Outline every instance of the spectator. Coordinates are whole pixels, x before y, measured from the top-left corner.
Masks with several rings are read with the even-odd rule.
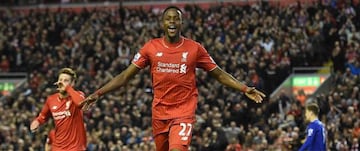
[[[242,149],[242,148],[237,139],[238,138],[231,138],[230,141],[229,145],[227,146],[225,151],[241,151]]]
[[[1,56],[0,67],[0,71],[3,72],[9,72],[10,70],[10,63],[8,59],[5,55],[3,55]]]

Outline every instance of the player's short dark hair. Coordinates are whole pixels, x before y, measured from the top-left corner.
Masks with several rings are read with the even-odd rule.
[[[320,110],[318,105],[315,103],[309,103],[311,104],[307,104],[306,107],[307,110],[312,112],[316,115],[320,114],[319,113],[319,109]]]
[[[176,9],[174,10],[180,11],[181,14],[183,14],[182,10],[178,7],[176,6],[171,5],[171,6],[166,7],[163,12],[162,15],[162,20],[164,16],[167,11],[171,9]]]
[[[59,72],[58,74],[60,75],[61,74],[67,74],[71,76],[72,77],[72,81],[76,81],[77,77],[77,75],[75,71],[70,68],[62,68]]]

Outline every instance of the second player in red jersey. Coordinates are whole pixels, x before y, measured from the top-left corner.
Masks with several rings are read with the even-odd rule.
[[[84,95],[81,91],[77,91],[72,88],[74,84],[76,79],[76,73],[72,69],[68,68],[64,68],[60,70],[58,80],[55,84],[59,87],[56,89],[60,92],[53,94],[48,97],[38,117],[31,123],[30,128],[33,132],[37,130],[39,126],[47,121],[51,116],[54,120],[55,126],[55,136],[51,144],[51,151],[82,151],[86,150],[86,133],[83,119],[83,115],[80,104],[84,99]]]
[[[181,30],[183,22],[182,17],[182,12],[178,7],[170,6],[164,10],[162,18],[162,26],[165,33],[164,37],[154,39],[147,42],[139,52],[135,56],[130,66],[102,87],[85,99],[83,103],[86,108],[97,100],[100,96],[124,86],[134,75],[138,73],[140,69],[150,66],[152,80],[154,92],[154,96],[152,104],[152,124],[154,137],[157,151],[183,151],[188,150],[191,140],[193,124],[195,121],[195,112],[197,103],[198,95],[195,78],[196,68],[201,68],[209,73],[213,77],[224,85],[245,93],[246,96],[258,103],[262,102],[264,94],[254,88],[250,88],[237,80],[219,67],[215,63],[202,45],[194,41],[181,36]]]

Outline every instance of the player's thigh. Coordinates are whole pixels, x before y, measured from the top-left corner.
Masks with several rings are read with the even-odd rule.
[[[156,147],[156,151],[168,151],[169,149],[169,133],[161,133],[156,135],[155,134],[154,139]]]
[[[172,124],[170,128],[169,137],[169,146],[170,150],[173,149],[179,149],[183,151],[187,151],[191,142],[192,137],[193,125],[193,120],[191,119],[186,119],[179,121]]]

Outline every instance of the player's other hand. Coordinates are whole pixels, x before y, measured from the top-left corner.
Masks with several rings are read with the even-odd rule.
[[[36,132],[37,131],[40,124],[38,120],[33,120],[30,126],[31,133],[32,132]]]
[[[82,106],[82,110],[87,110],[99,99],[99,95],[96,93],[94,93],[90,95],[86,98],[85,99],[84,101],[80,103],[80,106]]]
[[[249,87],[245,93],[246,96],[250,99],[256,102],[256,103],[260,103],[262,102],[264,97],[265,97],[267,96],[263,93],[259,91],[253,87]]]

